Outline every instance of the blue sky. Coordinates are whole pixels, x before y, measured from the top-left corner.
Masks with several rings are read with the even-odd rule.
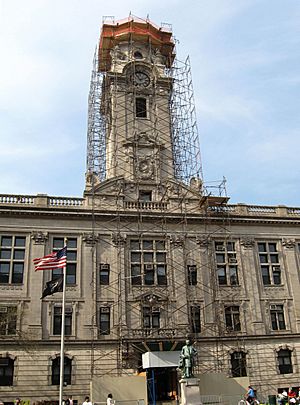
[[[153,1],[134,0],[109,2],[100,0],[0,0],[0,49],[1,53],[0,76],[0,194],[32,194],[43,193],[56,196],[82,196],[86,161],[87,102],[94,49],[98,39],[103,16],[111,15],[120,20],[131,13],[144,18],[148,16],[155,23],[167,22],[172,24],[174,36],[180,41],[177,47],[179,59],[183,59],[189,54],[191,59],[204,177],[205,182],[222,180],[224,175],[227,180],[227,193],[232,203],[300,206],[299,178],[300,126],[300,0],[221,0]]]

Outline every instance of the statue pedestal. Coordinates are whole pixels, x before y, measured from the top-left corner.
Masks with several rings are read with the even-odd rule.
[[[182,379],[179,381],[181,389],[181,400],[180,405],[202,405],[200,398],[200,394],[199,379],[195,378],[190,378],[188,379]]]

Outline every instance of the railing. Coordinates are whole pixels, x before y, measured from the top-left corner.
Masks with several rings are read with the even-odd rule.
[[[178,328],[174,327],[176,328],[152,328],[146,329],[148,328],[138,329],[133,329],[129,331],[130,337],[185,337],[188,331],[186,328]]]
[[[288,218],[300,216],[300,207],[272,206],[266,206],[239,204],[226,205],[226,204],[220,205],[212,205],[207,207],[208,214],[220,216],[224,215],[247,216],[287,217]],[[48,196],[43,194],[39,194],[35,196],[25,195],[12,195],[0,194],[0,205],[26,206],[47,207],[82,207],[89,208],[88,201],[83,198],[69,197],[60,197]],[[124,201],[123,205],[123,209],[134,210],[165,212],[168,210],[168,202],[150,201]],[[176,214],[177,210],[173,210],[174,214]]]
[[[200,395],[200,399],[202,404],[205,405],[218,405],[223,403],[222,401],[222,397],[218,395]]]
[[[300,208],[287,208],[287,213],[291,215],[300,215]]]
[[[250,206],[246,206],[250,214],[251,212],[258,213],[268,213],[275,214],[276,212],[276,208],[278,207],[262,206],[256,206],[252,205]]]
[[[167,203],[165,202],[145,201],[124,201],[124,208],[127,209],[132,209],[139,210],[137,209],[144,210],[166,210],[167,208]]]
[[[218,212],[224,213],[224,212],[228,213],[235,212],[237,207],[236,205],[217,205],[215,206],[210,206],[208,207],[208,211],[215,212],[220,213]]]
[[[49,206],[82,206],[84,201],[84,199],[83,198],[61,197],[48,197]]]
[[[30,205],[35,203],[35,196],[21,195],[0,195],[0,204],[25,204]]]

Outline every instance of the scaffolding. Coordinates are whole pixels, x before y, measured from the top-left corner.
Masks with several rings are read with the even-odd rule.
[[[176,179],[188,185],[192,179],[203,179],[201,160],[199,136],[198,132],[192,80],[190,59],[188,56],[184,62],[175,58],[173,64],[165,72],[167,77],[170,78],[172,85],[169,104],[171,121],[171,132],[173,163],[175,175]],[[87,173],[96,175],[99,181],[105,180],[106,176],[106,134],[107,128],[106,121],[107,117],[102,106],[103,94],[106,91],[104,79],[105,73],[99,70],[99,43],[94,53],[93,66],[91,77],[88,104],[87,158]],[[170,25],[164,23],[161,27],[171,29]],[[114,21],[113,16],[109,19]],[[106,17],[104,21],[108,21]]]
[[[132,205],[135,209],[135,223],[127,217],[123,199],[124,186],[121,181],[116,187],[114,215],[104,224],[97,220],[97,215],[93,214],[93,232],[99,232],[102,243],[117,249],[116,259],[106,259],[114,271],[114,280],[107,289],[119,299],[112,304],[120,316],[112,332],[117,339],[117,350],[92,343],[92,374],[99,376],[112,375],[133,374],[135,369],[141,371],[140,356],[146,350],[152,350],[154,340],[161,351],[167,343],[173,350],[182,348],[175,341],[183,343],[185,338],[192,330],[177,325],[179,319],[188,319],[191,326],[195,329],[190,309],[193,305],[201,307],[202,314],[206,309],[204,305],[204,296],[210,295],[211,299],[207,305],[212,313],[213,322],[198,334],[193,333],[197,345],[206,338],[215,340],[208,350],[200,348],[202,363],[197,366],[197,372],[220,372],[228,370],[228,350],[242,346],[239,337],[231,335],[233,343],[226,347],[225,340],[217,337],[226,336],[225,323],[221,316],[221,304],[215,271],[215,259],[211,240],[216,237],[229,241],[231,237],[230,224],[230,213],[227,209],[226,181],[224,177],[220,182],[204,183],[203,177],[191,73],[190,58],[182,62],[175,58],[164,71],[169,87],[169,109],[170,121],[166,120],[157,109],[154,118],[145,130],[151,132],[156,141],[166,133],[171,135],[172,164],[177,185],[172,185],[180,202],[178,206],[168,210],[162,203],[168,200],[168,189],[163,181],[151,183],[161,197],[157,218],[152,217],[152,231],[149,231],[149,225],[143,209],[147,204],[137,203]],[[138,147],[140,142],[133,104],[127,100],[140,95],[136,89],[127,89],[119,72],[105,72],[105,67],[113,62],[113,54],[106,51],[100,55],[98,43],[94,56],[88,108],[87,165],[87,176],[92,175],[91,188],[92,202],[96,199],[95,186],[112,177],[107,174],[108,160],[108,131],[112,132],[118,136],[122,131],[126,132],[124,121],[131,131],[126,142],[132,143],[134,153]],[[132,236],[141,245],[147,238],[167,238],[171,260],[168,265],[169,274],[181,273],[180,279],[185,278],[184,286],[178,281],[165,288],[153,286],[150,294],[145,292],[144,286],[135,286],[131,293],[131,301],[126,302],[130,288],[130,276],[126,270],[127,279],[121,271],[127,267],[120,260],[125,257],[124,246],[126,242],[124,235]],[[149,304],[149,308],[161,305],[167,314],[163,335],[157,336],[157,330],[150,330],[146,332],[131,325],[128,329],[124,323],[124,311],[130,312],[132,316],[139,317],[141,306],[138,300]],[[197,231],[188,231],[189,215],[194,212],[189,203],[191,195],[199,199],[199,205],[202,210],[201,241]],[[186,268],[190,265],[195,265],[199,273],[205,272],[209,275],[208,279],[198,283],[197,292],[191,296]],[[117,140],[113,146],[112,153],[132,162],[133,167],[138,161],[135,153],[126,156],[119,153],[118,149],[124,148],[124,141]],[[144,180],[136,177],[132,182],[129,172],[123,174],[128,176],[130,184],[125,186],[139,191],[144,188]],[[153,105],[162,96],[154,82],[151,94]],[[127,38],[128,54],[133,55],[134,40],[132,35]],[[235,303],[236,297],[229,293],[221,302]],[[211,216],[219,215],[219,225],[211,227]],[[208,204],[208,199],[214,195],[218,204]],[[149,54],[153,54],[152,44],[149,40],[147,44]],[[117,104],[123,112],[116,111],[108,113]],[[140,61],[129,61],[135,70]],[[109,24],[115,24],[114,17],[108,17]],[[201,253],[197,253],[201,244],[205,250]],[[95,262],[95,268],[99,267],[100,263],[98,258]],[[182,252],[183,262],[177,254],[178,251]],[[132,118],[131,122],[124,118],[125,114]],[[171,30],[170,26],[164,24],[163,29]],[[114,234],[113,241],[109,241],[109,234]],[[150,68],[154,73],[155,67],[153,62]],[[149,20],[138,20],[148,25]],[[203,257],[207,257],[207,261],[203,263]],[[132,20],[128,18],[129,28]],[[174,304],[175,295],[178,305]],[[195,183],[198,187],[189,187]],[[193,241],[188,241],[187,234]],[[99,300],[99,293],[94,296]],[[114,161],[115,165],[123,163]]]

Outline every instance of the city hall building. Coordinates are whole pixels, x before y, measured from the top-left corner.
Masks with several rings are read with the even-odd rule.
[[[34,402],[59,400],[60,331],[62,318],[62,292],[40,299],[46,282],[60,277],[62,269],[34,272],[33,260],[62,248],[67,237],[67,264],[65,324],[64,393],[82,402],[85,395],[91,395],[94,402],[100,400],[91,388],[91,382],[124,378],[128,387],[141,379],[155,387],[156,403],[175,403],[178,395],[178,373],[175,362],[146,370],[142,355],[153,352],[163,363],[170,353],[180,351],[187,336],[193,340],[198,353],[196,374],[200,379],[220,374],[230,383],[245,377],[263,399],[283,388],[300,386],[300,330],[300,208],[281,206],[260,206],[230,203],[223,183],[212,190],[203,183],[189,59],[182,63],[176,59],[174,41],[170,25],[157,26],[148,20],[131,17],[121,21],[104,20],[98,48],[94,59],[89,100],[86,183],[83,197],[36,195],[0,195],[0,399],[8,404],[18,397]],[[149,394],[144,397],[144,403],[154,403]]]

